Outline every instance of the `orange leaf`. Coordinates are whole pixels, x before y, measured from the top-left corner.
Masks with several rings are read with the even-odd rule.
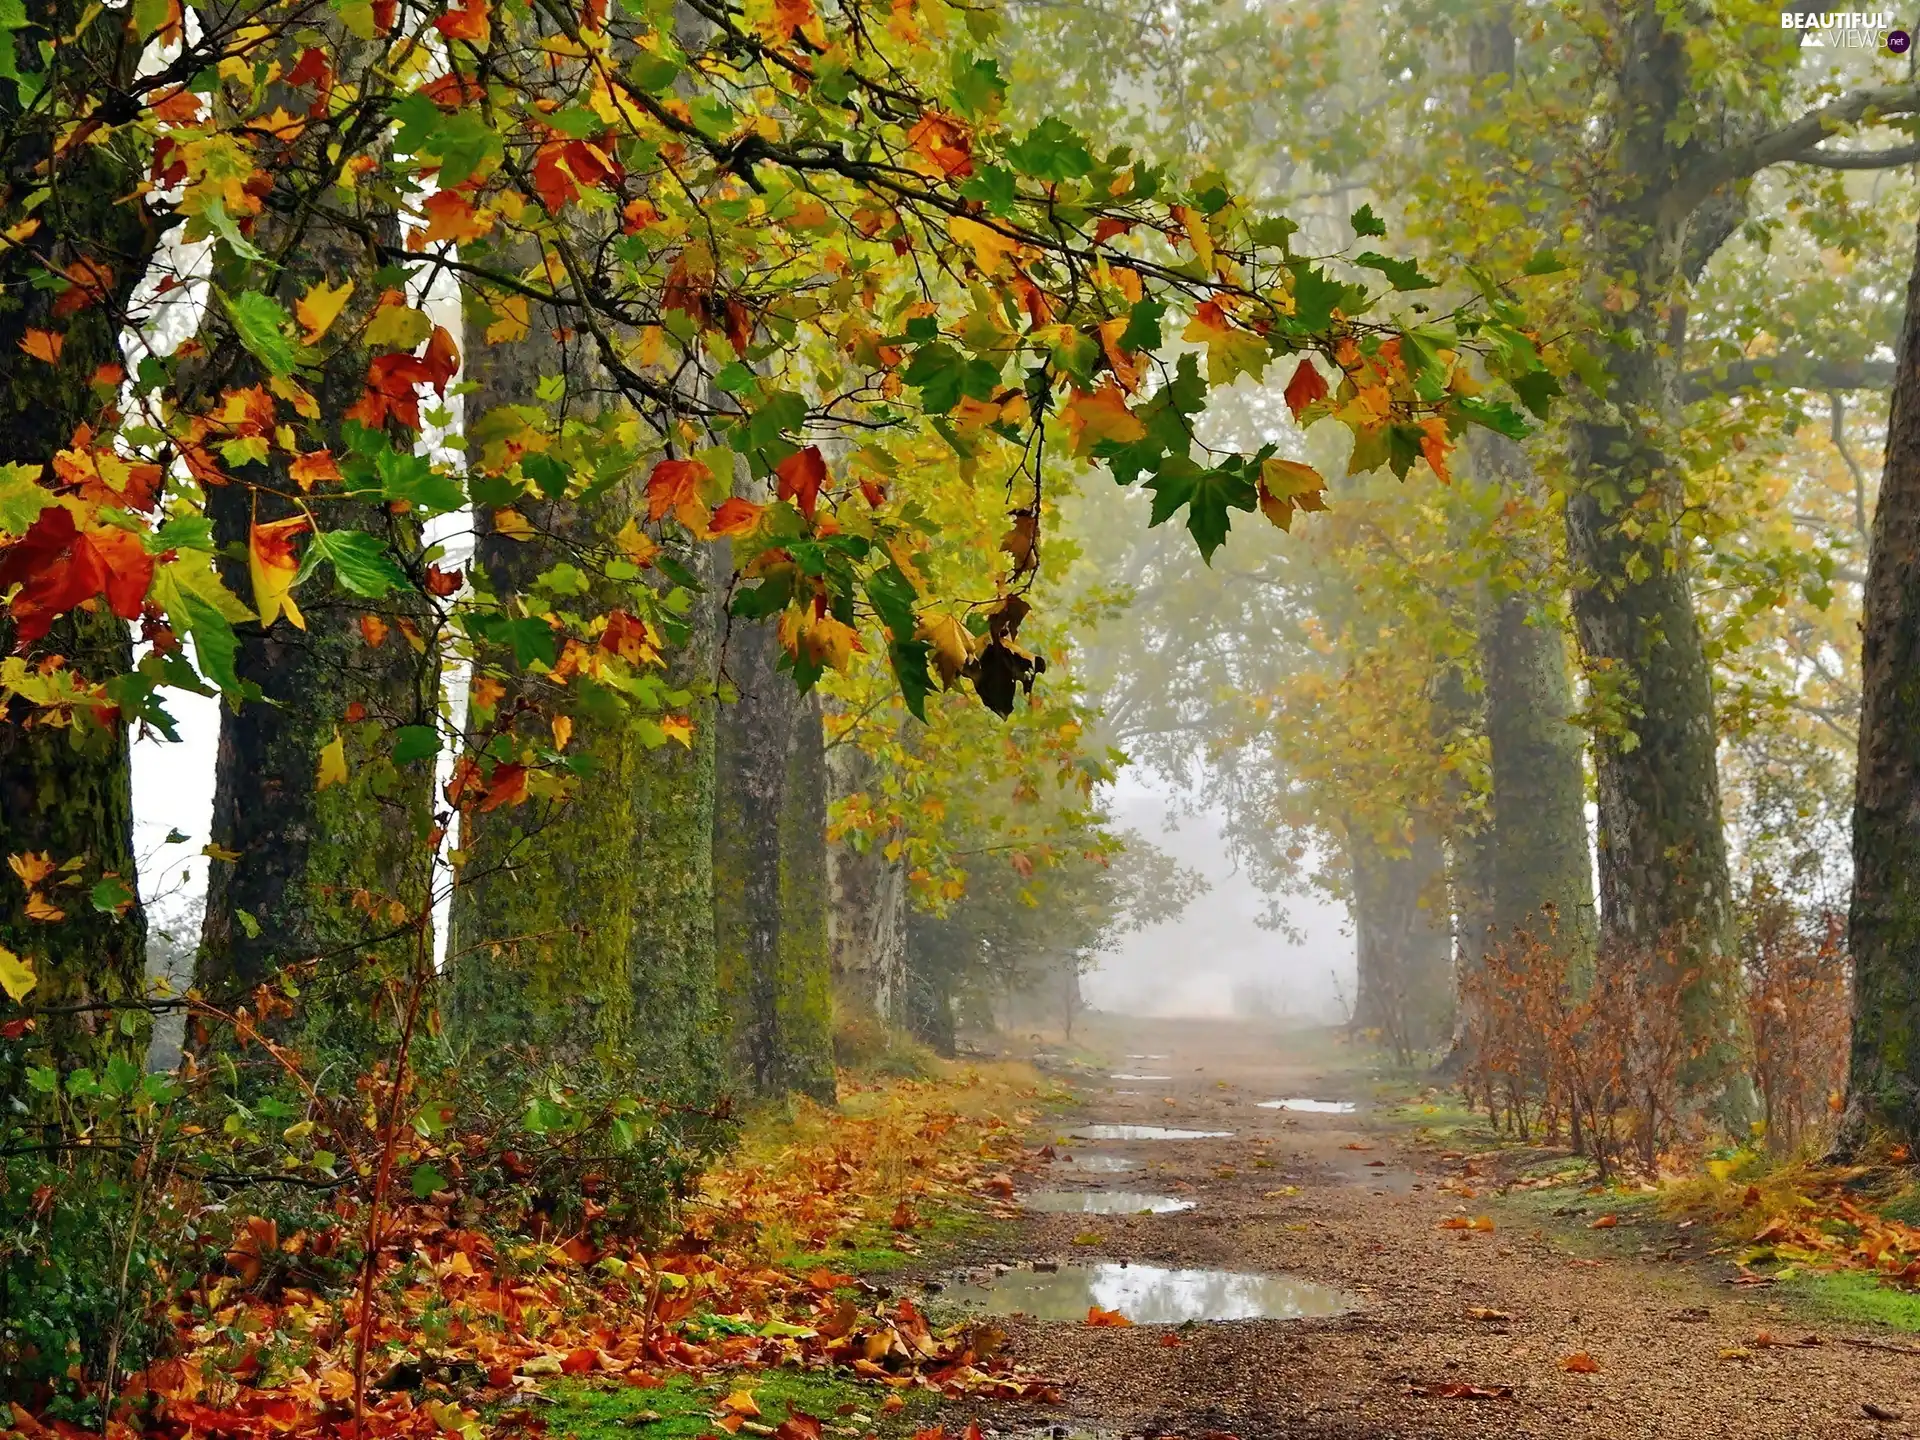
[[[29,328],[19,343],[19,348],[32,357],[53,365],[58,362],[64,343],[64,334],[39,329]]]
[[[1575,1351],[1562,1359],[1561,1368],[1566,1372],[1587,1374],[1598,1373],[1600,1368],[1596,1360],[1586,1351]]]
[[[737,1390],[726,1397],[721,1403],[721,1407],[737,1415],[749,1418],[758,1418],[762,1413],[750,1391],[746,1390]]]
[[[438,191],[423,202],[422,209],[428,222],[421,234],[424,241],[449,241],[463,244],[482,238],[490,232],[494,223],[494,213],[487,209],[477,209],[467,197],[456,191]]]
[[[527,796],[527,774],[525,766],[517,763],[496,765],[487,784],[485,795],[476,808],[483,813],[504,806],[519,804]]]
[[[711,477],[711,472],[703,462],[690,459],[667,459],[657,463],[649,476],[646,486],[649,519],[656,521],[687,502],[696,499],[699,487]]]
[[[1062,417],[1073,439],[1073,454],[1085,457],[1095,445],[1104,441],[1128,443],[1142,439],[1145,434],[1144,423],[1128,409],[1122,390],[1109,378],[1096,391],[1089,393],[1077,390],[1062,408]]]
[[[827,471],[823,456],[818,447],[810,445],[779,462],[774,468],[778,480],[777,497],[781,501],[792,500],[810,520],[814,515],[818,499],[827,477]]]
[[[330,451],[325,448],[297,456],[290,464],[289,475],[305,490],[309,490],[318,482],[339,481],[343,478]]]
[[[369,612],[359,616],[359,625],[364,639],[369,647],[378,648],[383,644],[389,633],[389,625],[380,617]]]
[[[1284,398],[1296,422],[1309,406],[1325,398],[1329,392],[1328,384],[1309,355],[1302,355],[1284,391]]]
[[[1591,1223],[1590,1228],[1599,1229],[1606,1229],[1615,1228],[1618,1224],[1618,1217],[1612,1214],[1608,1214],[1600,1217]]]
[[[311,528],[311,521],[304,515],[296,515],[280,520],[250,527],[249,568],[255,603],[263,627],[271,627],[282,612],[296,628],[306,629],[305,620],[291,598],[290,592],[301,564],[293,548],[293,538]]]
[[[730,497],[713,510],[708,527],[711,534],[721,536],[750,534],[758,525],[765,508],[740,497]]]
[[[1085,1325],[1096,1328],[1120,1328],[1131,1327],[1133,1322],[1116,1310],[1107,1310],[1093,1304],[1088,1311]]]
[[[490,40],[490,26],[485,0],[466,0],[462,7],[450,10],[433,22],[435,29],[450,40],[465,40],[477,47],[485,47]]]
[[[963,121],[937,110],[927,110],[908,131],[907,142],[932,167],[950,179],[967,178],[973,171],[969,132]]]

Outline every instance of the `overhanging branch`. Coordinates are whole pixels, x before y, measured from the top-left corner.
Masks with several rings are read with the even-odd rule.
[[[1742,144],[1701,157],[1680,179],[1677,196],[1690,207],[1724,183],[1751,175],[1768,166],[1784,163],[1808,163],[1831,168],[1877,168],[1865,159],[1870,154],[1905,158],[1882,159],[1881,164],[1900,164],[1913,157],[1906,148],[1849,156],[1841,152],[1822,152],[1817,147],[1826,139],[1867,119],[1908,115],[1920,111],[1920,82],[1896,85],[1863,87],[1841,95],[1779,129]]]
[[[1794,389],[1827,392],[1891,389],[1894,367],[1891,361],[1859,360],[1833,360],[1815,356],[1784,355],[1751,358],[1689,372],[1683,380],[1683,397],[1688,401],[1733,395],[1743,391],[1781,391]]]

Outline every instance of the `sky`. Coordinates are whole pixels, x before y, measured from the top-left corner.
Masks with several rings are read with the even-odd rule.
[[[1274,1013],[1339,1022],[1346,1018],[1339,996],[1351,999],[1354,987],[1355,949],[1345,906],[1314,896],[1288,898],[1288,919],[1304,936],[1300,944],[1256,924],[1266,900],[1229,858],[1216,815],[1169,817],[1169,794],[1124,773],[1111,798],[1117,824],[1141,833],[1210,882],[1211,887],[1174,920],[1124,937],[1082,981],[1083,996],[1096,1009],[1137,1015],[1206,1017],[1248,1012],[1252,1002]]]

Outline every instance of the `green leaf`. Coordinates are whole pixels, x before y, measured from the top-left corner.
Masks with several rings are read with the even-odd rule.
[[[896,641],[910,640],[917,628],[917,621],[913,610],[918,594],[910,579],[896,565],[889,565],[869,575],[866,586],[869,601]]]
[[[430,1164],[422,1164],[414,1168],[411,1177],[411,1188],[417,1199],[425,1200],[436,1192],[447,1188],[448,1181],[440,1171]]]
[[[1056,117],[1048,116],[1023,139],[1007,148],[1007,157],[1019,171],[1042,181],[1059,182],[1083,177],[1093,170],[1093,158],[1085,142],[1072,128]]]
[[[467,497],[459,483],[450,476],[437,472],[426,456],[388,448],[379,454],[376,461],[376,470],[381,483],[381,497],[388,500],[403,500],[432,513],[447,513],[463,508]]]
[[[331,562],[340,585],[352,594],[377,599],[395,590],[411,591],[413,586],[405,571],[378,537],[360,530],[344,529],[313,534],[312,549],[316,557]]]
[[[0,464],[0,533],[22,536],[30,527],[41,511],[53,503],[53,494],[38,483],[37,477],[42,467],[16,463]],[[0,50],[4,50],[10,42],[0,36]]]
[[[963,197],[980,201],[995,215],[1010,216],[1017,206],[1017,183],[1014,173],[997,165],[986,164],[978,167],[975,174],[961,187],[960,193]]]
[[[1135,303],[1129,313],[1128,323],[1121,336],[1120,345],[1123,350],[1155,353],[1165,344],[1160,321],[1168,308],[1160,301],[1149,297]]]
[[[1385,224],[1374,212],[1369,202],[1351,214],[1350,223],[1356,237],[1370,237],[1383,238],[1388,233]]]
[[[957,51],[952,58],[950,71],[955,108],[961,113],[970,116],[982,115],[996,107],[1006,94],[1007,83],[1000,73],[997,61],[993,59],[980,59]]]
[[[1510,378],[1508,382],[1516,395],[1531,413],[1541,420],[1548,419],[1551,399],[1564,393],[1560,383],[1552,373],[1543,369]]]
[[[1417,262],[1389,257],[1367,250],[1356,257],[1356,264],[1379,271],[1386,277],[1397,291],[1414,291],[1436,287],[1439,283],[1419,273]]]
[[[1550,248],[1541,248],[1529,259],[1524,268],[1523,273],[1529,276],[1536,276],[1556,273],[1570,268],[1569,262]]]
[[[1333,310],[1342,300],[1346,287],[1309,262],[1297,261],[1291,267],[1294,279],[1293,297],[1295,306],[1293,318],[1298,327],[1312,331],[1323,330],[1330,324]]]
[[[130,887],[117,876],[106,876],[90,889],[90,901],[95,911],[109,913],[119,913],[134,903],[136,896]]]
[[[1229,510],[1253,511],[1257,503],[1257,487],[1244,473],[1229,467],[1205,469],[1185,457],[1176,457],[1146,483],[1154,493],[1149,525],[1156,526],[1168,520],[1184,506],[1188,511],[1187,524],[1207,564],[1230,530]]]
[[[240,343],[277,377],[289,376],[299,363],[304,350],[290,338],[291,317],[272,297],[256,290],[224,297]]]
[[[902,698],[910,713],[918,720],[926,722],[925,702],[934,687],[929,668],[931,644],[924,640],[896,640],[889,645],[889,657],[901,690]]]
[[[239,922],[243,931],[249,939],[257,939],[261,932],[261,926],[257,918],[249,911],[236,906],[234,910],[235,917]]]
[[[1488,401],[1475,397],[1460,397],[1453,403],[1459,413],[1476,424],[1512,439],[1523,439],[1529,432],[1529,426],[1519,411],[1504,402]]]
[[[440,738],[435,727],[420,725],[400,726],[394,733],[391,757],[395,764],[406,764],[436,756],[440,748]]]
[[[551,455],[530,454],[521,458],[521,470],[547,498],[556,500],[564,497],[568,489],[572,473],[569,467]]]

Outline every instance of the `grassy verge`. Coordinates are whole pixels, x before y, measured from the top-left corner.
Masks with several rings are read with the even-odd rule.
[[[539,1413],[548,1434],[588,1440],[689,1440],[717,1434],[729,1397],[745,1393],[758,1413],[747,1421],[756,1427],[775,1428],[795,1413],[821,1420],[826,1427],[887,1440],[913,1432],[936,1404],[925,1391],[903,1392],[837,1375],[793,1369],[726,1373],[705,1382],[677,1374],[659,1386],[640,1388],[620,1383],[562,1382],[552,1386]],[[897,1394],[904,1403],[890,1411],[884,1408]],[[742,1425],[742,1434],[758,1434]]]

